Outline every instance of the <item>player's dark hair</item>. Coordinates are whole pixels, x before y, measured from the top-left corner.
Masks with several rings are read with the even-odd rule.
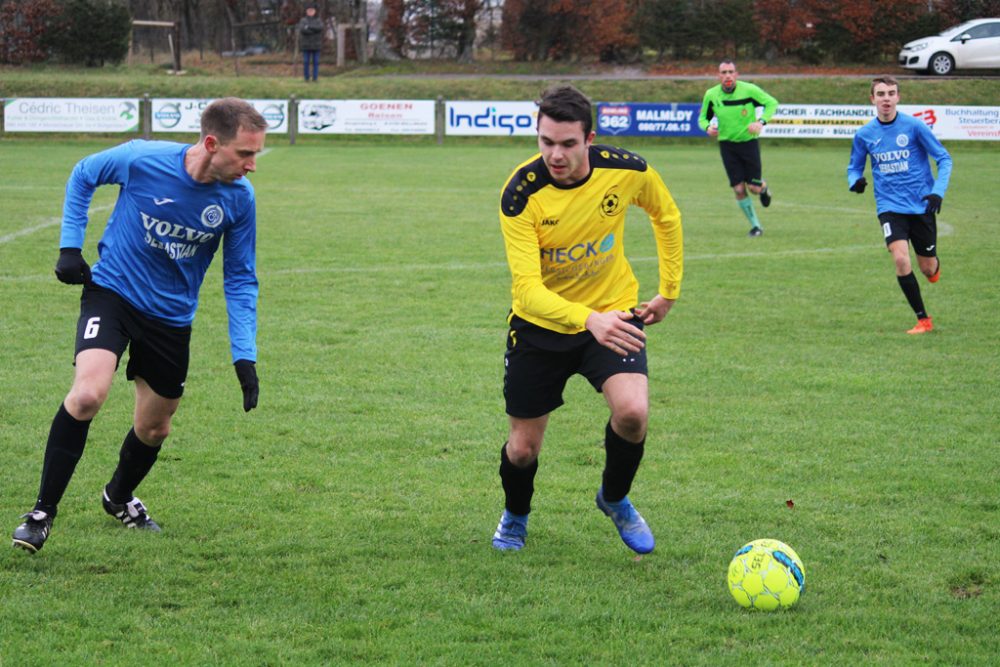
[[[209,104],[201,115],[201,139],[210,134],[218,138],[221,143],[225,144],[234,139],[239,129],[255,132],[266,131],[267,123],[263,116],[246,101],[235,97],[228,97],[218,99]]]
[[[582,123],[585,137],[589,136],[593,128],[592,108],[590,100],[580,91],[572,85],[557,85],[550,87],[544,91],[537,103],[539,107],[539,119],[544,115],[558,122],[573,122],[578,121]]]
[[[720,60],[719,66],[727,64],[732,65],[735,70],[736,68],[735,62],[731,59],[727,59]]]
[[[870,95],[874,95],[874,89],[875,85],[880,83],[889,86],[895,86],[898,93],[899,89],[899,84],[897,79],[890,75],[880,75],[880,76],[873,78],[871,82]]]

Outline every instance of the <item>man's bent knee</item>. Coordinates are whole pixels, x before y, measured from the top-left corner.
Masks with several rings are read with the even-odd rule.
[[[618,436],[633,443],[640,443],[645,437],[647,424],[645,420],[633,419],[618,419],[612,418],[612,428]]]
[[[532,437],[518,437],[515,433],[511,433],[506,446],[507,456],[511,463],[518,467],[525,467],[531,464],[538,456],[541,446],[541,439],[537,439]]]
[[[108,396],[108,391],[87,386],[74,386],[64,401],[67,412],[76,419],[82,421],[93,419],[99,411]]]
[[[621,437],[632,442],[640,442],[645,436],[648,420],[648,411],[643,404],[621,408],[611,416],[612,429]]]
[[[164,423],[148,424],[135,424],[134,429],[137,437],[145,444],[154,447],[161,445],[169,435],[171,431],[171,423],[168,421]]]

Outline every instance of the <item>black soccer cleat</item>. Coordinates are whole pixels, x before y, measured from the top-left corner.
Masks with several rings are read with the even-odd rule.
[[[113,503],[109,498],[105,489],[102,495],[102,504],[105,511],[110,515],[121,521],[126,528],[130,528],[158,532],[162,531],[159,525],[149,517],[146,508],[138,498],[134,497],[129,501],[123,504]]]
[[[763,233],[762,227],[752,227],[748,233],[748,237],[760,237]]]
[[[764,188],[759,194],[759,198],[762,206],[766,208],[770,206],[771,200],[771,195],[768,188]]]
[[[40,510],[35,510],[22,516],[26,520],[16,528],[12,536],[13,542],[12,546],[24,549],[32,554],[37,553],[42,548],[50,533],[53,519],[48,513]]]

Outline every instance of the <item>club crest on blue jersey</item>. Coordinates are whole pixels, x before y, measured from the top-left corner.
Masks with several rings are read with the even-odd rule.
[[[210,228],[218,227],[224,221],[224,214],[222,209],[218,204],[213,204],[206,207],[201,214],[201,222],[206,226]]]

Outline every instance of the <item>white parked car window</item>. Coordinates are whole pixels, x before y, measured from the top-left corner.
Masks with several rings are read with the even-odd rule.
[[[989,37],[1000,36],[1000,22],[996,23],[990,23],[978,25],[971,28],[954,38],[953,41],[960,41],[962,37],[967,35],[971,39],[987,38]]]

